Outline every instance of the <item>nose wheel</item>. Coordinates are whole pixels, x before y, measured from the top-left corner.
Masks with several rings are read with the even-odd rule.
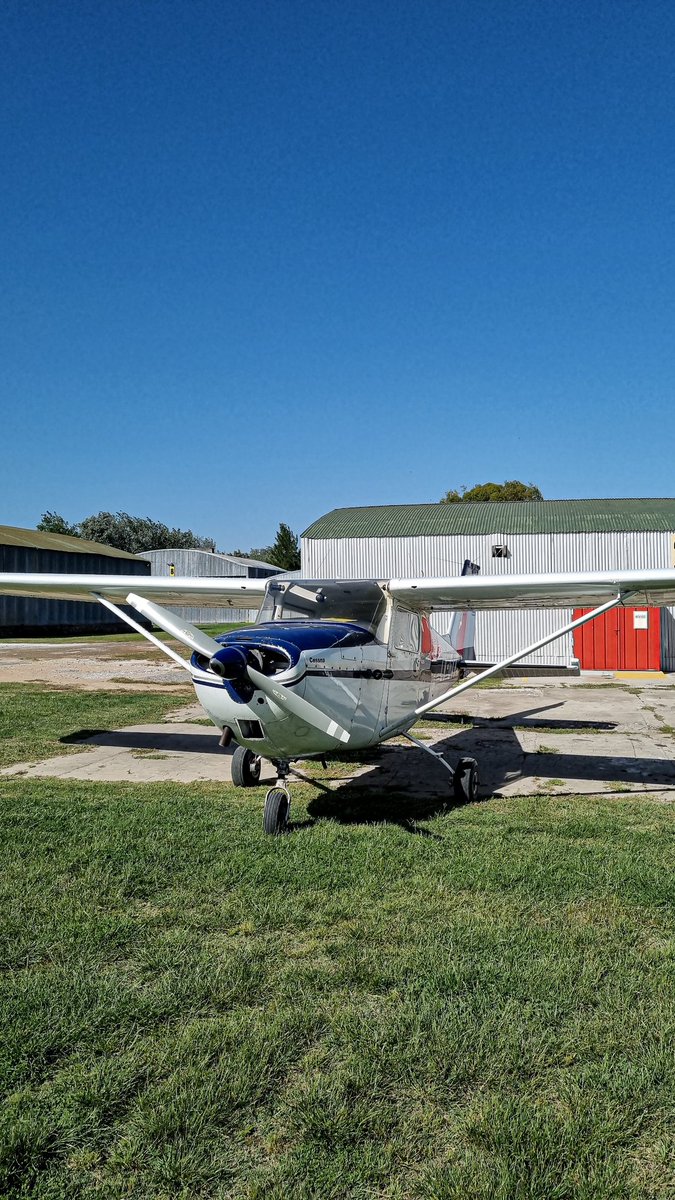
[[[276,761],[277,777],[275,785],[268,790],[265,799],[263,818],[263,828],[265,833],[274,836],[280,836],[287,831],[289,823],[290,801],[290,793],[285,782],[290,768],[287,760]]]
[[[280,836],[288,829],[288,818],[290,807],[290,795],[284,786],[276,786],[268,791],[265,799],[263,819],[264,832],[273,836]]]

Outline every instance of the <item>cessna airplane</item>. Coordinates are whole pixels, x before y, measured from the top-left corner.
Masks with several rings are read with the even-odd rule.
[[[277,782],[266,794],[263,825],[267,833],[281,834],[288,825],[290,795],[286,781],[291,761],[323,757],[343,748],[364,749],[401,734],[438,760],[449,771],[457,798],[475,799],[479,772],[474,759],[463,758],[453,768],[442,754],[415,738],[410,731],[419,717],[568,632],[618,606],[675,604],[675,570],[658,570],[480,577],[469,561],[459,577],[378,580],[328,580],[146,577],[142,576],[0,573],[0,594],[98,601],[190,673],[198,698],[227,743],[233,738],[238,744],[232,763],[232,781],[241,787],[257,784],[263,757],[276,765]],[[467,679],[475,611],[481,609],[590,607],[591,611]],[[195,604],[259,609],[256,625],[212,638],[156,602],[177,606]],[[181,656],[119,607],[122,602],[193,651],[189,659]],[[448,609],[456,614],[447,639],[430,626],[431,613]]]

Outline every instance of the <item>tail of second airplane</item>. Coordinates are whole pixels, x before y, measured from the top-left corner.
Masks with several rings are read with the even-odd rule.
[[[474,611],[462,611],[454,614],[452,620],[449,632],[447,636],[454,649],[458,652],[464,661],[475,661],[476,657],[475,646],[475,629],[476,615]],[[481,567],[467,559],[463,565],[461,575],[478,575]]]

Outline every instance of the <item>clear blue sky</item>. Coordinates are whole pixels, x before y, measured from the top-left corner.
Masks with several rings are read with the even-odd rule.
[[[140,2],[5,0],[0,17],[2,252],[0,256],[0,523],[33,526],[46,508],[74,521],[101,509],[131,511],[214,536],[222,549],[266,544],[284,519],[297,531],[334,506],[435,501],[451,486],[513,477],[536,482],[548,498],[675,493],[675,6],[653,0],[570,3],[505,0],[330,0],[144,0]]]

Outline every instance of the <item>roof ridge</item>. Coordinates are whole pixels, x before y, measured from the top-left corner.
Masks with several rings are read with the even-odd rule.
[[[450,503],[461,503],[466,505],[523,504],[546,504],[557,503],[562,504],[632,502],[675,501],[675,496],[660,496],[656,497],[642,496],[635,497],[629,496],[608,497],[598,496],[599,497],[559,498],[550,497],[537,500],[533,499],[521,500],[462,500]],[[369,511],[393,508],[428,507],[433,508],[441,505],[446,506],[446,501],[427,501],[396,503],[377,505],[345,505],[336,507],[324,515],[329,516],[334,513],[348,511]]]

